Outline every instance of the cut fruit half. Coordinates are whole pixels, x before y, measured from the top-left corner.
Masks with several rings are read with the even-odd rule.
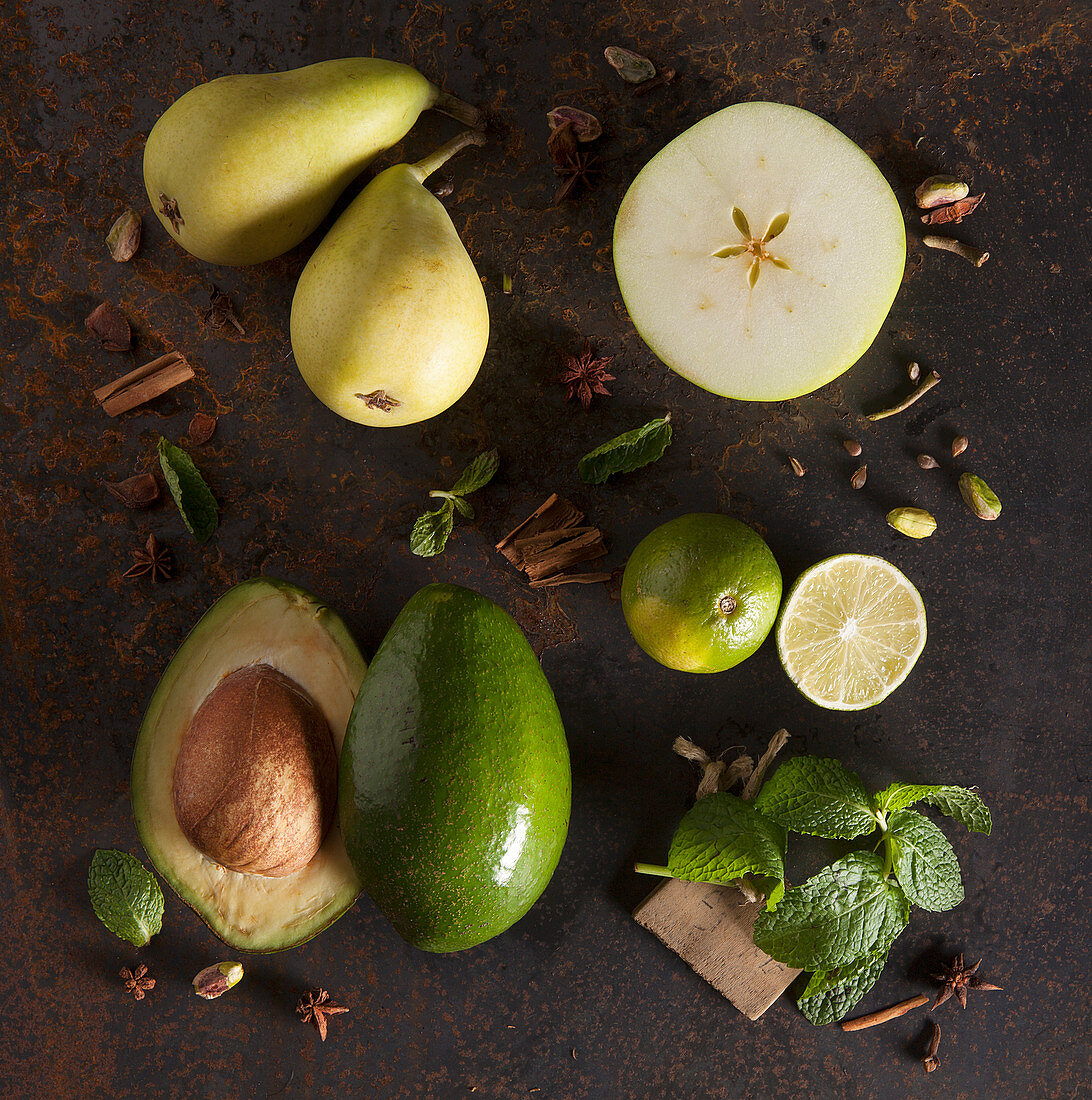
[[[636,328],[654,353],[681,376],[718,395],[749,400],[779,400],[801,396],[833,380],[856,362],[876,337],[900,286],[905,262],[905,232],[900,204],[877,166],[853,141],[815,114],[782,103],[754,102],[730,106],[700,121],[665,147],[641,171],[621,202],[614,229],[614,262],[621,293]]]
[[[926,613],[920,594],[902,572],[880,557],[845,553],[825,560],[809,568],[797,581],[785,601],[777,630],[778,651],[783,667],[796,686],[811,701],[830,710],[860,710],[878,704],[903,682],[919,657],[926,640]]]
[[[335,819],[313,858],[302,868],[279,878],[231,870],[203,853],[188,839],[177,820],[173,796],[178,758],[193,716],[226,677],[249,667],[274,669],[307,694],[327,723],[336,751],[340,753],[347,722],[367,666],[347,628],[337,614],[312,595],[287,582],[261,576],[234,586],[208,610],[175,653],[152,697],[137,739],[131,774],[132,805],[139,837],[157,870],[179,896],[226,943],[236,949],[255,952],[279,951],[305,942],[345,913],[361,889]]]

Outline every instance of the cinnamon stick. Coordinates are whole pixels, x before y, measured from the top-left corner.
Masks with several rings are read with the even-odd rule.
[[[93,391],[94,399],[110,417],[116,417],[163,394],[178,385],[194,377],[194,370],[180,353],[172,351]]]
[[[886,1008],[841,1024],[842,1030],[846,1032],[850,1032],[864,1029],[879,1025],[904,1015],[909,1012],[926,1004],[930,1000],[929,996],[923,994]]]

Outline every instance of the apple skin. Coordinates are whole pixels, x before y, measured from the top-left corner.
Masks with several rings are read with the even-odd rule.
[[[880,330],[901,285],[906,255],[904,220],[897,198],[872,159],[838,129],[810,112],[783,104],[757,102],[732,105],[703,119],[666,146],[641,170],[621,202],[614,229],[614,263],[620,290],[635,327],[651,350],[671,369],[711,393],[742,400],[771,401],[800,397],[839,377],[864,354]],[[755,239],[779,216],[789,215],[783,229],[765,246],[789,268],[762,261],[756,283],[747,285],[752,253],[719,255],[746,242],[732,209],[741,209]]]

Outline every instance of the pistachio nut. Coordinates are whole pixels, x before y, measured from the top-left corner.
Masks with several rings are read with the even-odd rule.
[[[139,249],[142,233],[142,223],[140,217],[131,209],[126,209],[115,221],[107,234],[106,242],[112,258],[118,262],[125,262],[131,259]]]
[[[960,477],[958,485],[960,493],[964,500],[978,518],[985,520],[994,520],[998,518],[1002,509],[999,499],[981,478],[969,473],[965,473]]]
[[[901,507],[888,512],[886,519],[889,526],[905,536],[916,539],[923,539],[932,535],[937,527],[936,519],[928,512],[922,509],[910,507]]]
[[[928,209],[948,204],[964,198],[969,194],[969,185],[953,177],[945,175],[932,175],[921,183],[915,191],[915,198],[919,208]]]
[[[228,961],[211,965],[198,973],[193,980],[194,992],[203,999],[215,999],[236,985],[243,978],[244,970],[239,962]]]

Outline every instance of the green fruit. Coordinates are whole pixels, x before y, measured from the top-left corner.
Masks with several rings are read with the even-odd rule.
[[[343,58],[285,72],[221,77],[188,91],[168,108],[149,133],[144,156],[144,182],[154,211],[173,238],[197,258],[216,264],[241,265],[258,263],[284,253],[310,235],[346,187],[377,154],[402,139],[425,108],[437,107],[473,125],[478,112],[437,89],[412,67],[378,58]]]
[[[641,648],[661,664],[682,671],[710,673],[729,669],[756,652],[775,622],[782,590],[781,572],[768,546],[753,530],[733,518],[717,514],[688,514],[663,524],[643,539],[628,560],[622,579],[622,607],[628,626]]]
[[[208,610],[175,653],[151,699],[137,739],[131,775],[132,806],[140,838],[155,867],[172,888],[229,946],[248,951],[276,951],[303,943],[344,914],[361,888],[348,857],[334,815],[337,759],[352,706],[366,666],[348,630],[336,614],[310,594],[286,582],[260,577],[233,587]],[[215,721],[217,707],[229,706],[240,682],[250,690],[237,721]],[[286,694],[293,709],[272,710]],[[295,869],[301,850],[308,858]],[[196,810],[200,821],[186,820]]]
[[[614,228],[613,255],[620,290],[635,327],[655,354],[682,376],[716,395],[767,402],[801,396],[831,381],[853,365],[875,339],[901,284],[906,252],[903,216],[898,200],[871,158],[838,129],[806,110],[779,103],[750,102],[731,105],[699,121],[662,149],[639,173],[620,204]]]
[[[405,940],[427,951],[446,952],[471,947],[504,932],[530,908],[549,882],[565,841],[570,809],[571,777],[566,739],[553,694],[525,637],[508,614],[487,598],[459,586],[435,583],[420,590],[407,602],[382,643],[361,688],[350,720],[340,771],[339,812],[346,845],[367,892]]]
[[[481,281],[442,203],[421,182],[463,146],[482,141],[479,134],[468,131],[417,164],[397,164],[378,175],[347,208],[313,254],[299,279],[291,309],[291,339],[295,360],[306,383],[323,403],[345,419],[373,426],[395,426],[419,422],[443,412],[462,396],[476,376],[488,344],[489,314]]]

